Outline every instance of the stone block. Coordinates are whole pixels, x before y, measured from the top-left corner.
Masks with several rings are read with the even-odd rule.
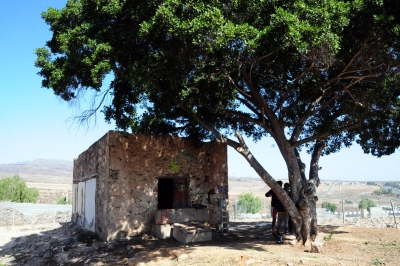
[[[155,223],[158,224],[163,224],[170,223],[168,224],[177,223],[181,223],[193,221],[199,221],[203,222],[205,221],[209,221],[209,212],[208,208],[201,209],[191,208],[186,208],[182,209],[167,209],[157,210],[155,214]]]
[[[212,240],[212,230],[206,227],[200,223],[198,222],[190,222],[188,223],[176,223],[174,224],[173,233],[173,237],[179,242],[184,244],[192,242],[195,242],[208,241]]]
[[[169,224],[153,224],[152,227],[152,232],[153,236],[159,239],[166,239],[171,237],[171,232],[172,226]]]

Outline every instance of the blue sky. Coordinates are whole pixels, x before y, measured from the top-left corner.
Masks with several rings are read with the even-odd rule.
[[[35,56],[34,52],[36,48],[44,46],[46,41],[52,37],[48,27],[41,18],[40,13],[49,7],[62,8],[67,1],[61,0],[44,0],[36,1],[16,0],[10,1],[0,0],[0,7],[0,151],[0,163],[11,163],[39,158],[72,160],[109,130],[113,130],[115,126],[106,124],[103,117],[100,113],[97,118],[97,124],[92,123],[89,128],[81,127],[67,120],[80,111],[70,107],[67,103],[60,100],[49,90],[41,88],[41,78],[37,75],[38,69],[34,67]],[[333,180],[400,181],[400,153],[381,158],[376,158],[366,154],[355,144],[353,147],[327,157],[321,157],[320,164],[323,168],[320,172],[320,178],[326,180]],[[273,145],[272,139],[268,139],[255,144],[247,139],[247,143],[255,156],[270,174],[277,179],[286,179],[286,167],[277,147]],[[239,177],[257,177],[256,173],[240,155],[229,147],[228,157],[229,175]],[[310,160],[308,155],[302,154],[303,161],[308,165]]]

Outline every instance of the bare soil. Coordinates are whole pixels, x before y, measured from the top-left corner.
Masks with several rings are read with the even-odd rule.
[[[312,253],[310,243],[291,245],[281,244],[270,234],[270,223],[266,221],[231,221],[229,234],[224,235],[214,232],[212,241],[183,244],[178,243],[175,239],[158,240],[146,235],[139,236],[126,242],[108,243],[89,239],[85,240],[79,239],[84,235],[82,231],[78,231],[72,223],[61,223],[30,226],[8,227],[0,227],[0,265],[89,265],[93,266],[108,265],[255,265],[399,265],[400,255],[400,230],[394,227],[393,217],[383,219],[357,219],[342,226],[340,219],[327,221],[325,225],[318,226],[320,233],[317,240],[323,244],[321,253]]]

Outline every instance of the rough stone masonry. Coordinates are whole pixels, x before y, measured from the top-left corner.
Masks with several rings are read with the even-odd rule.
[[[72,220],[81,227],[98,233],[101,239],[107,240],[138,235],[150,232],[155,221],[156,213],[164,219],[159,223],[167,223],[174,218],[167,216],[179,212],[185,216],[185,212],[192,213],[199,207],[205,208],[203,220],[208,222],[212,227],[221,223],[221,211],[220,202],[222,198],[227,198],[228,188],[227,145],[216,141],[204,143],[194,143],[188,139],[165,135],[161,136],[134,134],[130,134],[114,131],[110,131],[99,140],[91,146],[74,160],[73,187],[73,213]]]

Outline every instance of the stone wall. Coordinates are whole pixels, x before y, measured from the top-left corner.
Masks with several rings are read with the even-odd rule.
[[[211,225],[218,225],[221,221],[220,207],[219,203],[223,193],[228,191],[227,145],[215,142],[205,143],[196,146],[187,139],[169,136],[135,135],[111,131],[76,159],[74,165],[74,182],[81,182],[86,176],[97,175],[96,207],[96,230],[102,238],[108,240],[126,236],[132,236],[150,232],[158,209],[158,182],[159,178],[175,179],[180,178],[187,180],[188,190],[188,206],[190,207],[192,203],[206,205],[208,217],[204,219],[209,221]]]
[[[85,206],[85,201],[94,202],[95,210],[95,230],[103,239],[108,235],[107,226],[105,226],[105,219],[104,215],[107,214],[108,189],[106,180],[108,179],[108,133],[107,133],[74,160],[73,179],[74,194],[73,197],[73,210],[72,221],[76,223],[81,222],[80,220],[84,219],[84,209],[80,206]],[[96,179],[96,184],[95,199],[90,199],[79,195],[78,190],[80,184],[81,186],[91,179]]]
[[[109,197],[108,208],[113,215],[108,216],[107,223],[111,233],[108,237],[113,238],[119,237],[118,232],[122,235],[126,233],[128,236],[150,232],[151,228],[154,223],[154,215],[157,210],[158,178],[188,178],[188,197],[190,202],[207,205],[210,224],[218,224],[220,216],[220,206],[213,198],[222,196],[219,192],[227,189],[228,182],[227,175],[227,146],[216,142],[205,143],[200,147],[196,147],[190,140],[169,136],[132,135],[115,132],[109,132],[109,150],[110,154],[109,165]]]

